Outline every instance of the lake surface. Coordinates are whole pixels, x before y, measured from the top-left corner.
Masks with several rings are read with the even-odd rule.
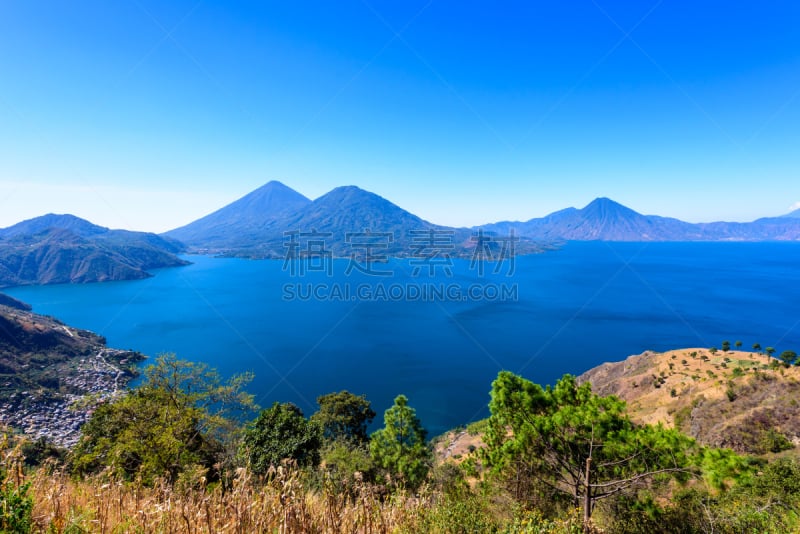
[[[5,292],[33,305],[35,311],[105,336],[112,347],[137,350],[151,356],[171,351],[181,358],[207,362],[225,375],[251,370],[257,376],[249,388],[263,407],[275,401],[293,401],[307,414],[314,413],[316,396],[343,389],[368,396],[378,414],[374,427],[382,425],[382,413],[399,393],[405,394],[431,434],[486,416],[491,380],[505,368],[540,383],[552,383],[565,373],[578,374],[605,361],[619,360],[646,350],[719,346],[722,340],[742,340],[746,349],[756,342],[780,350],[800,350],[800,243],[610,243],[569,243],[559,250],[488,265],[455,259],[449,273],[439,264],[431,278],[427,265],[417,274],[407,260],[398,259],[384,265],[350,264],[349,260],[333,260],[329,275],[327,262],[287,266],[281,261],[258,261],[190,256],[191,266],[157,271],[154,277],[141,281],[12,288]],[[389,276],[375,276],[358,270],[388,271]]]

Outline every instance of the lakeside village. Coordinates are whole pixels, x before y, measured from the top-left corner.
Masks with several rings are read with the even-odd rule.
[[[36,392],[23,391],[11,394],[8,399],[0,405],[0,422],[22,432],[31,440],[46,439],[60,447],[71,447],[76,444],[80,436],[80,428],[89,418],[93,411],[93,406],[105,402],[121,393],[126,385],[134,377],[131,373],[112,364],[109,360],[114,360],[125,366],[132,352],[102,347],[94,356],[79,359],[69,372],[59,378],[62,385],[61,389],[76,393],[51,393],[39,396]],[[8,387],[10,382],[3,386]]]

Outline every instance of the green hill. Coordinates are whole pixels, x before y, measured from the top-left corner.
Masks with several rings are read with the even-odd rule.
[[[70,215],[55,215],[51,214],[18,223],[11,227],[0,230],[0,287],[17,285],[96,282],[139,279],[149,277],[148,269],[185,265],[188,263],[175,255],[183,250],[182,244],[172,239],[160,237],[151,233],[107,229]]]

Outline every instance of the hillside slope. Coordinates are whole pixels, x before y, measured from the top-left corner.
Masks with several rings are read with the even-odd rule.
[[[691,348],[658,353],[650,351],[630,357],[623,361],[603,364],[581,375],[578,380],[591,382],[594,391],[602,395],[614,394],[626,401],[631,415],[636,421],[646,423],[661,423],[678,428],[705,444],[731,448],[738,452],[765,454],[800,443],[800,367],[785,368],[775,360],[759,353],[736,351],[712,353],[709,349]]]
[[[107,229],[70,215],[56,215],[51,214],[22,222],[8,228],[0,229],[0,287],[16,285],[99,282],[105,281],[142,279],[149,276],[148,269],[186,265],[177,255],[183,248],[182,244],[170,238],[164,238],[151,233]]]
[[[587,371],[578,377],[578,382],[591,382],[593,391],[601,395],[616,395],[627,402],[628,412],[634,421],[644,424],[662,424],[677,428],[706,445],[730,448],[740,453],[767,454],[792,448],[800,452],[800,366],[786,368],[776,360],[760,353],[740,351],[716,352],[700,348],[687,348],[660,353],[648,351],[617,362],[608,362]],[[437,458],[441,461],[454,457],[457,463],[484,445],[482,438],[485,422],[479,422],[462,429],[449,431],[435,440]]]
[[[52,318],[39,315],[26,310],[21,305],[9,306],[0,303],[0,424],[14,427],[32,438],[45,437],[60,445],[71,445],[77,440],[78,430],[87,417],[88,407],[77,407],[89,396],[101,398],[123,388],[135,375],[133,364],[144,357],[138,353],[107,348],[103,338],[91,332],[72,328]],[[0,302],[12,303],[4,298]]]
[[[311,200],[278,181],[271,181],[266,184],[216,211],[184,226],[168,231],[164,235],[178,240],[196,249],[215,252],[238,248],[254,247],[274,232],[274,223],[310,204]]]

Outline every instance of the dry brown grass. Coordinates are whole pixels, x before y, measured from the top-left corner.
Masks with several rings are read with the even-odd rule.
[[[163,484],[150,488],[132,483],[114,482],[101,477],[77,481],[62,473],[49,473],[41,469],[29,479],[35,504],[33,515],[37,528],[44,532],[66,533],[70,532],[105,533],[139,532],[144,533],[290,533],[385,533],[405,530],[412,531],[421,509],[431,504],[427,499],[401,494],[383,500],[375,487],[356,479],[349,494],[326,488],[319,491],[307,491],[300,471],[287,467],[279,467],[268,482],[257,481],[244,469],[238,471],[230,488],[226,492],[219,486],[208,488],[199,480],[194,484],[185,484],[174,487]]]
[[[774,428],[796,445],[800,444],[800,404],[796,401],[800,392],[800,366],[785,368],[767,355],[743,351],[714,352],[700,348],[689,348],[660,353],[648,351],[619,362],[603,364],[583,374],[579,380],[592,382],[592,390],[602,395],[615,394],[628,403],[628,412],[636,422],[651,424],[661,423],[671,427],[675,426],[707,445],[732,448],[738,452],[756,453],[758,436],[752,432],[761,429]]]

